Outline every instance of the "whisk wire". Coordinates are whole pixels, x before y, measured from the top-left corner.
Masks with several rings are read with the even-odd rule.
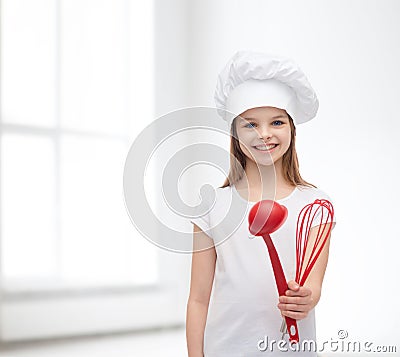
[[[328,200],[322,199],[317,199],[312,203],[307,205],[300,211],[297,222],[296,231],[296,275],[295,280],[302,286],[305,282],[323,249],[332,229],[334,213],[333,206]],[[311,226],[319,210],[321,211],[318,227],[314,243],[307,259],[306,261],[307,246],[308,248]],[[313,211],[314,206],[317,208]],[[323,233],[327,230],[326,234]]]

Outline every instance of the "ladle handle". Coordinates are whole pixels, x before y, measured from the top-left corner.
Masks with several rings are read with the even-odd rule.
[[[267,246],[274,273],[276,283],[278,291],[279,296],[284,296],[288,288],[287,283],[281,263],[275,247],[269,234],[264,234],[263,238]],[[290,342],[295,343],[293,342],[299,343],[299,337],[297,323],[295,319],[285,316],[285,319]]]

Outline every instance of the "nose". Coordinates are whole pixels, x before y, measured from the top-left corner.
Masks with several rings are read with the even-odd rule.
[[[268,126],[264,125],[262,126],[260,126],[258,132],[259,138],[265,141],[267,141],[271,138],[272,134],[270,128]]]

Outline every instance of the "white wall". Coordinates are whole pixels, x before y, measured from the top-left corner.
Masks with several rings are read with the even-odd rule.
[[[320,109],[316,119],[298,128],[298,149],[302,176],[326,191],[334,201],[338,222],[334,231],[329,264],[324,285],[323,296],[318,307],[318,333],[321,339],[337,338],[338,329],[346,329],[351,339],[369,340],[375,343],[396,344],[398,336],[396,322],[400,309],[396,303],[400,290],[398,285],[400,229],[396,221],[398,209],[399,190],[397,186],[400,143],[397,139],[399,126],[397,107],[400,78],[400,50],[400,26],[398,20],[400,4],[397,0],[297,1],[282,0],[274,1],[192,0],[190,5],[188,55],[189,105],[213,105],[213,94],[217,74],[234,52],[240,49],[252,49],[289,56],[296,60],[308,76],[319,96]]]
[[[154,46],[155,59],[154,57],[155,73],[154,77],[155,83],[155,117],[161,117],[170,112],[189,105],[188,100],[188,45],[188,9],[189,3],[184,0],[154,0],[154,6],[155,12],[154,17],[155,29]],[[176,322],[185,324],[186,304],[189,292],[190,266],[190,255],[171,252],[167,250],[159,249],[160,267],[160,280],[167,285],[175,285],[174,295],[175,303],[173,312],[176,316]],[[166,216],[161,207],[154,207],[160,220],[165,220]],[[155,202],[162,202],[163,198],[160,191],[155,193]],[[159,178],[161,173],[159,169],[155,174]]]
[[[189,20],[188,15],[188,2],[184,0],[172,0],[168,1],[154,0],[155,18],[155,36],[154,40],[155,52],[155,107],[157,117],[187,105],[188,63],[188,24]]]

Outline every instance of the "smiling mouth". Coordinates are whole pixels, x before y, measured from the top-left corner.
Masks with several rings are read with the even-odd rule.
[[[265,145],[253,146],[256,150],[261,151],[262,151],[266,152],[271,151],[277,147],[279,145],[277,144],[272,144],[270,145]]]

